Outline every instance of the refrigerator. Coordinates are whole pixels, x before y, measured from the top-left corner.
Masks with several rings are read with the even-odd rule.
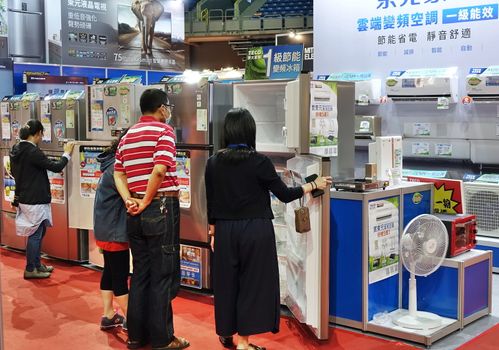
[[[8,0],[7,4],[9,33],[8,34],[8,45],[9,57],[16,62],[30,62],[45,63],[45,47],[46,43],[45,26],[44,0]]]
[[[256,150],[267,155],[272,161],[279,175],[288,186],[304,185],[306,177],[315,174],[322,176],[345,174],[353,176],[354,118],[354,86],[350,83],[333,83],[324,86],[320,83],[312,80],[305,74],[301,74],[297,79],[238,82],[233,84],[233,95],[234,107],[242,107],[248,109],[254,117],[256,125]],[[284,204],[271,194],[271,204],[275,219],[273,221],[276,238],[281,296],[281,303],[288,307],[296,319],[308,327],[318,339],[327,339],[329,334],[329,225],[330,195],[328,191],[322,196],[315,199],[309,194],[304,197],[303,205],[309,208],[311,224],[311,231],[304,233],[296,233],[293,211],[301,205],[298,200]],[[340,137],[339,130],[350,136]]]
[[[64,142],[68,141],[81,140],[85,137],[84,126],[85,108],[84,95],[82,91],[67,91],[66,93],[50,95],[36,102],[37,115],[44,128],[44,135],[40,147],[50,159],[58,160],[62,157]],[[48,170],[52,199],[51,203],[53,226],[48,228],[42,246],[42,251],[50,256],[73,261],[88,261],[88,231],[69,227],[68,174],[68,166],[60,173],[54,173]],[[73,153],[72,157],[79,158],[77,154]]]
[[[1,127],[2,129],[2,138],[0,152],[1,160],[1,186],[2,190],[1,213],[1,242],[5,245],[17,249],[24,250],[26,242],[25,237],[20,237],[16,235],[15,223],[16,209],[10,205],[14,197],[15,185],[15,181],[11,172],[10,159],[9,154],[11,149],[19,140],[19,129],[31,119],[35,119],[35,104],[39,97],[36,93],[26,93],[22,95],[16,95],[6,99],[0,103],[0,112],[2,119]]]
[[[125,77],[117,79],[111,79],[101,84],[89,85],[85,87],[86,97],[85,103],[86,115],[84,124],[87,142],[78,142],[75,151],[79,156],[79,161],[73,160],[70,165],[70,178],[69,197],[70,201],[69,212],[69,227],[88,231],[88,259],[91,264],[103,267],[103,257],[97,246],[93,232],[93,206],[95,195],[95,189],[100,176],[100,164],[96,162],[96,157],[108,146],[113,139],[117,138],[123,129],[130,127],[137,123],[141,115],[139,102],[141,94],[150,87],[131,82],[123,82],[128,79],[134,80],[134,77]]]
[[[204,175],[207,160],[214,152],[220,148],[220,135],[225,115],[232,107],[232,85],[201,78],[198,82],[187,82],[179,79],[175,79],[165,85],[170,102],[174,105],[171,122],[176,136],[177,158],[177,174],[180,187],[180,200],[181,284],[187,287],[199,289],[211,289],[211,251],[209,246],[208,225]]]
[[[90,140],[100,140],[109,141],[118,136],[122,130],[135,124],[140,117],[140,97],[145,90],[150,87],[132,83],[120,82],[118,78],[116,83],[106,83],[86,86],[86,137]]]

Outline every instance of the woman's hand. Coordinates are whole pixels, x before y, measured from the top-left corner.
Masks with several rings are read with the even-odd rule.
[[[316,189],[325,190],[328,185],[332,184],[332,178],[331,176],[328,176],[324,177],[319,177],[315,180],[309,183],[302,185],[303,190],[305,194],[311,192]]]
[[[318,189],[322,190],[326,189],[327,186],[332,184],[332,177],[330,176],[326,176],[328,177],[318,177],[314,182],[317,188]]]

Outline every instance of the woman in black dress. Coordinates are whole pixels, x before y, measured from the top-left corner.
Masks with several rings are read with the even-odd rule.
[[[231,109],[226,116],[224,126],[223,149],[209,159],[206,167],[205,176],[209,224],[214,252],[214,287],[216,331],[225,347],[233,347],[232,335],[238,333],[238,349],[264,349],[249,343],[249,335],[270,332],[277,333],[279,329],[280,309],[279,275],[274,231],[272,222],[273,216],[270,203],[269,190],[280,200],[287,203],[297,199],[316,188],[325,189],[331,182],[331,177],[319,177],[313,182],[297,187],[289,188],[282,182],[269,158],[255,151],[256,127],[255,122],[248,109]]]

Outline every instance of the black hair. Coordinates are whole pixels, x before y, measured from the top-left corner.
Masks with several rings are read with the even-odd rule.
[[[29,136],[33,136],[40,132],[40,131],[44,132],[44,128],[42,124],[39,120],[32,120],[34,119],[27,121],[27,124],[22,127],[21,128],[19,132],[19,136],[21,140],[27,140]]]
[[[223,128],[222,147],[223,148],[219,153],[221,159],[235,162],[247,159],[253,154],[257,152],[255,151],[256,141],[256,124],[251,114],[247,109],[241,108],[233,108],[226,114]]]
[[[142,114],[154,113],[163,105],[169,105],[168,97],[166,92],[160,89],[147,89],[142,93],[140,100],[140,106]]]
[[[109,154],[112,153],[112,154],[116,153],[118,147],[121,140],[126,134],[128,132],[129,128],[126,128],[122,130],[118,138],[112,141],[110,146],[104,150],[104,152]]]

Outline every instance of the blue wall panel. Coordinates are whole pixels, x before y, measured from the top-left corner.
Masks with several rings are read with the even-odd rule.
[[[26,90],[26,85],[23,81],[24,72],[42,72],[54,76],[60,76],[60,66],[47,65],[39,64],[28,64],[14,63],[14,94],[23,94]]]
[[[331,231],[330,242],[330,315],[356,321],[362,322],[362,205],[362,201],[337,199],[331,199],[330,227]]]
[[[368,321],[371,321],[373,319],[373,315],[380,312],[390,312],[398,309],[398,304],[399,276],[398,274],[391,277],[375,283],[369,285],[368,294]]]
[[[427,277],[416,276],[417,286],[417,294],[418,310],[431,312],[441,316],[456,319],[458,318],[458,268],[442,267]],[[402,286],[402,300],[403,308],[408,309],[408,284],[410,275],[404,267]]]
[[[404,194],[404,218],[403,227],[405,228],[408,223],[414,218],[419,215],[424,214],[429,214],[431,211],[431,191],[417,191],[412,193],[408,193]],[[421,194],[422,198],[421,202],[417,204],[413,202],[413,195],[417,192]]]
[[[499,268],[499,248],[497,247],[493,247],[481,245],[477,245],[475,249],[482,250],[486,250],[484,251],[490,250],[494,253],[492,253],[493,259],[493,267],[495,267]]]
[[[86,77],[88,84],[92,84],[94,78],[106,78],[106,68],[83,67],[63,66],[62,69],[62,76],[73,76]]]
[[[465,268],[464,303],[464,318],[488,307],[489,299],[488,297],[489,293],[489,260],[485,260],[483,261]]]

